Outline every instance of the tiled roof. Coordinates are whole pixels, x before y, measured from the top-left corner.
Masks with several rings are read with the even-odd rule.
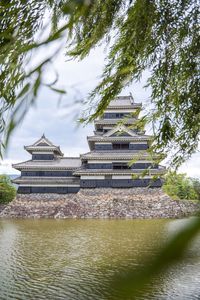
[[[107,108],[113,108],[117,107],[122,108],[126,107],[135,108],[141,107],[143,105],[140,103],[134,103],[134,100],[132,96],[119,96],[114,100],[112,100],[109,104]]]
[[[63,156],[63,154],[60,149],[60,147],[55,145],[50,141],[43,135],[40,139],[35,142],[34,144],[27,146],[23,147],[30,153],[32,153],[34,151],[39,151],[37,152],[46,151],[51,151],[56,152],[61,156]]]
[[[49,169],[73,169],[78,168],[81,166],[81,162],[80,158],[72,157],[62,157],[64,158],[59,158],[54,160],[42,161],[31,160],[16,164],[13,165],[13,167],[20,170],[23,169],[42,169],[40,170]]]
[[[146,135],[141,135],[135,134],[135,136],[116,136],[112,136],[106,137],[105,135],[103,136],[97,135],[99,136],[89,136],[87,137],[88,141],[105,142],[109,142],[116,141],[120,142],[121,141],[147,141],[152,140],[152,136]]]
[[[26,148],[24,149],[30,153],[35,152],[53,152],[60,156],[63,156],[64,155],[60,149],[60,147],[52,146],[27,146],[23,147]]]
[[[121,119],[117,118],[119,119],[99,119],[94,121],[94,124],[97,125],[102,125],[100,124],[107,125],[116,125],[118,123],[129,124],[129,125],[134,123],[137,119],[135,118],[125,118]]]
[[[60,152],[60,148],[56,146],[48,146],[44,145],[42,146],[38,145],[40,146],[25,146],[25,149],[30,152],[33,151],[56,151]]]
[[[123,150],[123,153],[121,150],[118,152],[114,150],[110,150],[109,152],[107,151],[100,151],[102,152],[92,151],[81,155],[81,159],[93,159],[102,160],[106,159],[119,160],[130,160],[136,158],[134,159],[142,160],[146,159],[150,160],[153,158],[158,158],[158,156],[154,155],[153,157],[147,152],[143,150],[137,151],[139,150]]]
[[[20,184],[50,184],[61,184],[69,185],[74,185],[79,186],[80,182],[80,179],[77,177],[34,177],[28,176],[26,177],[22,176],[12,180],[13,183]]]
[[[124,175],[133,174],[142,175],[145,170],[147,171],[146,175],[152,175],[161,174],[165,174],[166,170],[165,168],[160,168],[162,169],[148,169],[150,170],[144,169],[128,169],[122,170],[104,169],[79,169],[74,172],[75,175]]]

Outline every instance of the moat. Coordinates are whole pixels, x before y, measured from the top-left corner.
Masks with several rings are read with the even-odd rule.
[[[134,266],[142,263],[142,256],[148,254],[155,255],[158,248],[169,235],[180,228],[186,220],[77,220],[10,220],[0,219],[0,299],[76,299],[80,300],[89,299],[123,299],[114,290],[108,289],[109,282],[114,272],[125,269],[128,264]],[[169,272],[161,281],[161,285],[152,293],[151,286],[146,286],[147,295],[141,299],[200,299],[200,255],[199,251],[200,241],[200,236],[187,253],[184,262]]]

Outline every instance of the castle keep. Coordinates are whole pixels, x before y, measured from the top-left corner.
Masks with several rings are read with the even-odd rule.
[[[142,107],[141,103],[135,103],[132,96],[121,96],[110,102],[102,117],[94,121],[95,128],[94,135],[87,138],[90,150],[90,152],[80,155],[80,157],[65,157],[61,151],[59,146],[56,146],[43,135],[41,138],[32,145],[24,147],[32,155],[32,159],[28,161],[13,165],[13,167],[21,172],[21,176],[12,181],[19,185],[18,192],[22,194],[29,193],[77,193],[80,188],[97,188],[101,187],[118,188],[145,187],[160,187],[162,183],[160,176],[165,173],[165,168],[158,164],[159,158],[157,155],[150,155],[148,150],[151,146],[153,136],[145,135],[145,132],[133,124],[138,121],[138,116]]]

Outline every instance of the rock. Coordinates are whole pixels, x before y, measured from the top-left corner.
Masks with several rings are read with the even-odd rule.
[[[7,205],[0,204],[0,213],[5,209]]]

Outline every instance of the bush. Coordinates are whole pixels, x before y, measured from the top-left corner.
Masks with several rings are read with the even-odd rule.
[[[198,197],[197,199],[200,200],[200,179],[195,178],[191,178],[192,183],[195,191]]]
[[[199,196],[197,192],[197,188],[195,188],[194,181],[194,179],[189,178],[184,174],[178,174],[175,172],[170,172],[166,175],[165,180],[165,182],[163,186],[163,190],[170,196],[174,199],[180,199],[195,200],[199,198]]]
[[[9,177],[5,175],[0,175],[0,204],[6,204],[13,200],[16,194],[16,190],[14,186],[13,186]]]

